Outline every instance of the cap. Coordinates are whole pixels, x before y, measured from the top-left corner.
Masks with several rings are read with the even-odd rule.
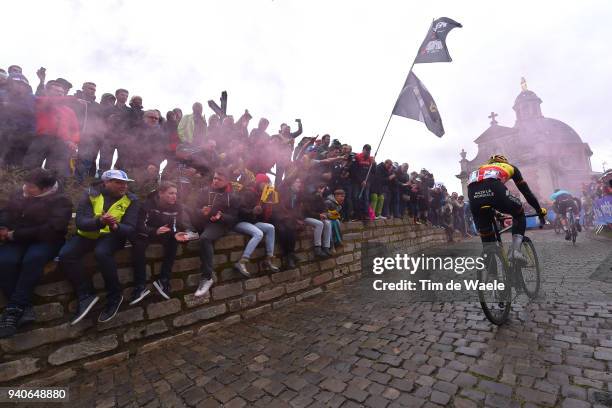
[[[68,91],[69,90],[74,86],[70,83],[70,82],[63,78],[57,78],[56,81],[60,86]]]
[[[128,178],[127,174],[124,171],[120,170],[107,170],[102,174],[101,178],[103,181],[114,180],[119,180],[128,182],[135,181],[133,180]]]

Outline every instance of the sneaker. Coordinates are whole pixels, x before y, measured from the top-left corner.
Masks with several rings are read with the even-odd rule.
[[[116,300],[110,299],[107,300],[107,303],[103,311],[99,314],[98,322],[103,323],[109,321],[115,317],[123,301],[123,296]]]
[[[274,273],[279,271],[280,269],[272,263],[273,257],[269,256],[271,257],[267,257],[263,262],[263,266],[268,270]]]
[[[386,220],[389,218],[387,217],[380,215],[382,216],[377,217],[377,219]]]
[[[528,264],[529,262],[528,260],[520,250],[514,249],[509,254],[509,258],[514,260],[515,263],[520,266],[524,266]]]
[[[234,264],[234,268],[240,273],[244,276],[248,278],[251,276],[246,267],[246,262],[247,264],[248,260],[244,258]]]
[[[286,269],[295,269],[297,266],[294,258],[295,257],[290,254],[285,257],[285,265]]]
[[[131,301],[130,300],[129,305],[134,305],[143,300],[146,296],[150,294],[150,290],[146,289],[146,287],[144,286],[138,286],[133,289]]]
[[[21,319],[24,313],[24,309],[16,307],[7,307],[4,311],[0,317],[0,338],[5,338],[12,337],[16,333],[19,320]]]
[[[21,327],[30,323],[32,323],[36,321],[36,315],[33,310],[32,306],[24,307],[24,311],[22,316],[17,325],[17,327]]]
[[[213,280],[211,279],[202,279],[199,284],[198,288],[194,294],[195,297],[200,297],[206,295],[213,284]]]
[[[79,301],[77,311],[75,317],[71,322],[71,325],[74,325],[80,322],[90,311],[93,307],[99,300],[98,296],[91,295],[84,299]]]
[[[315,246],[314,249],[314,254],[316,258],[324,259],[329,257],[322,249],[320,246]]]
[[[331,248],[329,248],[323,247],[322,250],[327,256],[328,257],[332,257],[333,255],[332,251],[331,253]]]
[[[170,299],[171,292],[170,281],[166,280],[159,279],[155,281],[154,280],[153,285],[160,295],[166,299]]]

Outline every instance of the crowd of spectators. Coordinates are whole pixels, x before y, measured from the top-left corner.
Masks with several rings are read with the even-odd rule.
[[[146,247],[152,242],[163,244],[164,256],[160,277],[152,285],[163,298],[171,297],[170,277],[179,242],[199,240],[202,279],[194,296],[205,296],[213,284],[214,241],[232,231],[248,236],[248,243],[234,269],[249,278],[250,255],[262,240],[265,244],[266,257],[262,267],[274,272],[280,268],[274,257],[275,240],[280,243],[283,268],[294,268],[298,260],[295,254],[296,235],[307,226],[312,228],[315,258],[328,258],[342,242],[341,222],[401,218],[446,229],[450,241],[455,230],[466,236],[475,232],[464,197],[447,191],[427,169],[409,172],[409,165],[386,159],[377,162],[368,143],[359,150],[328,135],[298,138],[303,132],[301,120],[296,119],[296,132],[285,122],[274,135],[269,135],[269,119],[263,118],[249,131],[252,116],[246,109],[237,120],[227,112],[227,94],[223,94],[220,105],[208,102],[214,113],[205,117],[203,103],[195,102],[187,115],[179,107],[167,112],[165,118],[158,109],[144,108],[143,99],[120,87],[113,93],[104,93],[97,103],[97,85],[89,81],[71,95],[72,83],[62,78],[47,80],[44,67],[37,71],[39,82],[34,92],[19,66],[13,65],[6,71],[0,69],[0,167],[28,170],[24,185],[0,212],[0,287],[9,301],[0,319],[0,337],[13,336],[18,325],[31,318],[31,296],[47,262],[58,256],[60,269],[73,284],[79,301],[73,325],[85,317],[99,300],[82,265],[83,254],[93,252],[107,290],[106,304],[97,320],[104,323],[114,317],[124,301],[113,254],[130,242],[136,283],[129,304],[134,305],[149,295],[144,272]],[[66,183],[78,183],[85,191],[76,204],[63,193]],[[65,241],[74,203],[77,233]]]

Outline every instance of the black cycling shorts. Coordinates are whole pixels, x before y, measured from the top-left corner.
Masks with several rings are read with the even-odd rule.
[[[468,184],[468,194],[471,212],[483,240],[494,240],[493,232],[491,227],[490,212],[480,210],[484,206],[489,206],[498,211],[503,213],[512,215],[513,219],[512,233],[517,234],[524,235],[526,227],[526,221],[522,204],[520,199],[511,195],[509,191],[501,181],[493,179]]]
[[[576,201],[573,199],[565,199],[567,200],[562,200],[557,202],[555,207],[556,207],[559,215],[563,217],[565,217],[571,207],[574,211],[574,216],[577,216],[578,212],[578,207]]]

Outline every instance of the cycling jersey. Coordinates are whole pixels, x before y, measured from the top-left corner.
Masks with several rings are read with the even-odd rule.
[[[502,183],[506,183],[510,179],[514,180],[517,184],[523,180],[521,173],[515,166],[507,163],[492,163],[490,164],[484,164],[472,172],[468,180],[468,184],[476,182],[480,182],[487,179],[496,179],[502,181]]]

